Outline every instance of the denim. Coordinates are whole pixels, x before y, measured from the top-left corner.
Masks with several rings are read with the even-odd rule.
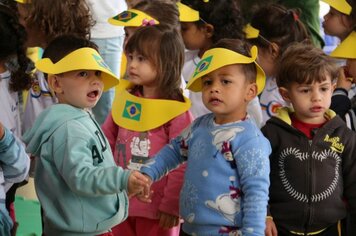
[[[99,49],[99,53],[115,75],[119,76],[120,74],[121,56],[123,51],[122,47],[124,39],[124,36],[117,36],[119,37],[107,38],[92,38],[91,40],[96,43]],[[93,113],[96,120],[101,126],[104,122],[111,109],[115,92],[113,87],[109,90],[104,92],[96,105],[92,110]]]

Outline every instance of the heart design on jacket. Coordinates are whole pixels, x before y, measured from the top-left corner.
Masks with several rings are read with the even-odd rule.
[[[309,153],[301,152],[299,149],[290,147],[292,148],[287,148],[282,151],[280,155],[279,162],[279,174],[283,186],[290,196],[299,201],[309,203],[309,198],[307,194],[299,192],[295,188],[291,183],[288,178],[286,174],[285,168],[286,160],[289,158],[295,158],[302,162],[309,160]],[[341,159],[339,155],[335,151],[328,149],[330,150],[325,150],[321,152],[312,152],[311,158],[321,163],[329,158],[333,158],[335,161],[334,176],[329,184],[327,184],[325,189],[318,193],[311,195],[311,202],[318,202],[323,200],[330,196],[335,190],[337,186],[340,176],[339,172],[341,165]]]

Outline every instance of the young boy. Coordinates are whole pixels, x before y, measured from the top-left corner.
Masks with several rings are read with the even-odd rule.
[[[355,85],[356,81],[356,31],[353,31],[330,55],[331,57],[346,59],[346,71],[349,73],[340,73],[340,75],[337,83],[337,87],[334,92],[332,99],[331,107],[346,123],[349,128],[356,131],[356,96],[353,96],[351,99],[348,97],[350,89]],[[344,72],[344,70],[341,71]]]
[[[193,123],[168,145],[163,148],[141,171],[155,181],[159,179],[169,171],[187,161],[184,183],[180,196],[180,214],[184,219],[183,230],[186,235],[242,235],[264,235],[265,222],[269,183],[269,162],[268,157],[271,151],[269,143],[246,113],[248,103],[263,89],[265,81],[265,74],[256,62],[257,52],[257,47],[249,48],[244,42],[234,39],[224,39],[219,42],[211,49],[205,52],[187,86],[191,91],[201,91],[204,104],[212,113],[207,114],[196,119]]]
[[[115,165],[109,144],[98,124],[87,110],[93,107],[97,102],[103,91],[118,84],[118,80],[108,68],[90,41],[70,35],[65,35],[57,38],[50,43],[44,52],[43,59],[36,63],[37,69],[47,74],[48,84],[57,97],[60,104],[53,105],[41,113],[30,130],[22,137],[27,145],[27,151],[36,157],[35,188],[43,210],[44,230],[44,235],[109,235],[110,228],[124,220],[128,214],[128,195],[133,195],[141,191],[147,184],[147,178],[138,172],[125,170]]]
[[[292,104],[293,108],[282,108],[276,117],[272,117],[262,129],[263,134],[269,139],[273,150],[270,157],[271,171],[270,176],[271,186],[266,231],[267,236],[284,235],[305,235],[334,236],[341,235],[339,231],[339,221],[346,217],[347,210],[344,197],[348,203],[351,211],[351,216],[355,216],[356,206],[356,161],[354,157],[356,152],[356,134],[347,128],[342,120],[329,108],[334,86],[333,81],[337,76],[338,68],[334,61],[319,49],[299,42],[290,46],[281,57],[281,63],[277,73],[277,84],[283,98]],[[351,234],[356,236],[356,230]]]
[[[14,183],[20,182],[24,180],[28,175],[30,159],[26,153],[23,145],[21,142],[17,141],[14,135],[9,129],[5,128],[0,121],[0,235],[5,236],[10,236],[10,233],[13,226],[13,222],[5,205],[5,195],[9,188]]]

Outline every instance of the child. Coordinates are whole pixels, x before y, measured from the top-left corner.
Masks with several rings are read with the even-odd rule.
[[[26,56],[24,43],[26,39],[26,33],[24,28],[19,24],[15,9],[11,8],[10,4],[15,2],[9,2],[8,5],[0,4],[0,88],[0,105],[1,109],[0,116],[0,122],[6,127],[19,139],[21,138],[22,134],[22,101],[21,103],[22,97],[20,95],[22,91],[30,88],[32,77],[29,72],[31,72],[32,64]],[[6,190],[6,206],[14,223],[14,232],[16,229],[16,219],[13,204],[15,197],[16,190],[20,183],[11,183],[7,183]]]
[[[116,88],[118,99],[114,100],[112,115],[108,117],[102,128],[109,141],[113,152],[116,164],[129,169],[139,169],[142,164],[149,159],[173,138],[177,136],[192,120],[192,116],[188,110],[190,106],[189,100],[183,97],[180,87],[180,76],[184,58],[184,47],[181,37],[177,31],[160,25],[155,25],[148,27],[142,27],[138,29],[128,42],[125,49],[126,56],[128,60],[127,71],[129,81],[121,79],[120,86]],[[178,197],[182,184],[184,168],[181,167],[151,187],[154,191],[151,204],[143,203],[134,198],[130,200],[129,215],[128,219],[113,229],[114,234],[118,235],[175,236],[179,235]]]
[[[0,120],[0,185],[0,235],[5,236],[10,236],[13,226],[13,222],[5,205],[5,194],[8,190],[12,183],[20,182],[24,180],[28,175],[29,167],[29,158],[26,153],[24,147],[21,142],[18,141],[10,130],[4,127]]]
[[[53,40],[48,46],[44,52],[43,58],[36,63],[36,68],[47,74],[49,87],[58,98],[59,104],[53,105],[41,113],[30,130],[25,133],[23,139],[27,145],[27,151],[36,157],[35,186],[37,195],[43,209],[44,229],[43,234],[48,235],[109,235],[110,228],[124,220],[128,213],[128,195],[133,195],[141,191],[146,183],[146,178],[137,172],[125,170],[115,166],[109,144],[98,124],[86,110],[94,107],[103,92],[117,84],[118,80],[109,69],[95,49],[94,45],[88,40],[70,35],[64,35]]]
[[[355,160],[356,146],[356,134],[348,129],[343,122],[329,107],[334,86],[333,81],[337,76],[338,69],[334,61],[324,53],[321,49],[301,43],[296,43],[288,47],[281,57],[281,63],[277,75],[277,84],[282,97],[293,105],[293,109],[289,108],[280,109],[278,116],[271,118],[262,129],[263,134],[270,140],[273,152],[270,157],[271,169],[270,178],[271,184],[268,216],[266,230],[266,235],[300,235],[334,236],[339,235],[345,235],[339,232],[339,223],[346,215],[347,209],[343,199],[346,198],[353,221],[356,211],[356,164]],[[352,235],[356,235],[356,231],[352,231]]]
[[[140,170],[154,181],[159,179],[181,164],[187,162],[183,188],[180,194],[180,215],[184,218],[183,229],[185,235],[229,235],[260,236],[264,235],[265,222],[269,182],[269,162],[268,157],[271,151],[269,144],[253,121],[249,117],[246,112],[248,103],[263,89],[265,78],[263,71],[256,63],[257,51],[256,47],[249,48],[244,42],[236,39],[223,39],[210,49],[205,52],[187,87],[193,91],[202,91],[202,98],[205,106],[212,112],[198,118],[183,132],[162,149],[162,150]]]
[[[287,49],[289,44],[293,42],[299,42],[310,39],[309,38],[307,30],[302,22],[300,21],[298,12],[294,10],[288,10],[281,5],[275,4],[269,4],[258,9],[254,14],[251,20],[251,26],[259,30],[258,37],[250,40],[250,42],[258,47],[259,51],[258,61],[265,72],[267,77],[266,86],[260,96],[260,103],[262,108],[263,120],[262,125],[271,117],[276,115],[277,108],[288,105],[282,98],[279,93],[275,78],[276,70],[281,53]]]
[[[16,0],[19,13],[19,18],[20,22],[26,29],[28,37],[26,43],[28,47],[40,47],[44,49],[46,48],[49,42],[59,35],[71,33],[83,37],[89,37],[90,29],[93,23],[88,5],[87,6],[86,0],[63,0],[59,1],[55,0],[50,0],[46,1],[40,0]],[[32,127],[32,125],[37,116],[46,108],[58,102],[57,101],[56,97],[52,95],[44,78],[42,73],[36,73],[35,79],[32,83],[32,87],[29,91],[26,103],[24,118],[24,129],[25,131]]]
[[[342,41],[346,38],[356,25],[356,0],[321,0],[330,5],[330,9],[328,13],[324,17],[324,21],[322,24],[325,33],[332,36],[336,36],[338,38]]]
[[[211,1],[195,0],[192,1],[184,0],[178,4],[180,14],[181,28],[181,32],[186,49],[188,49],[185,54],[185,62],[182,74],[187,84],[191,77],[202,55],[214,44],[223,38],[232,38],[243,39],[245,35],[243,30],[244,26],[244,21],[240,11],[236,2],[228,0],[209,0]],[[191,112],[195,118],[210,112],[202,103],[201,93],[190,92],[189,97],[192,102]],[[260,107],[257,99],[254,107],[252,105],[250,110],[256,112],[255,119],[259,120]]]
[[[356,49],[355,45],[356,39],[356,31],[353,31],[330,55],[330,56],[338,58],[346,59],[346,71],[348,72],[345,76],[344,70],[341,71],[339,78],[337,82],[337,87],[335,90],[332,98],[331,109],[335,111],[346,123],[349,128],[356,131],[356,96],[349,100],[348,93],[353,85],[354,86],[356,82]]]

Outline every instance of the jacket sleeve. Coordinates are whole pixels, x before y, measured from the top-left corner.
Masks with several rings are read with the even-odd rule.
[[[179,195],[181,188],[183,184],[184,176],[186,165],[182,163],[179,167],[168,174],[167,184],[164,190],[164,195],[160,204],[159,209],[160,211],[174,215],[179,216]],[[188,111],[173,119],[170,123],[168,129],[169,133],[168,135],[170,140],[171,140],[180,134],[193,120],[192,114]]]
[[[115,124],[112,115],[111,111],[110,113],[105,121],[102,125],[102,127],[101,127],[105,135],[109,142],[112,151],[114,154],[115,147],[115,143],[117,138],[119,126]]]
[[[344,191],[344,195],[348,204],[350,213],[350,219],[348,227],[350,231],[350,235],[356,235],[356,187],[355,189],[356,183],[356,155],[355,157],[356,149],[356,134],[353,132],[348,132],[351,134],[347,135],[348,141],[345,145],[345,149],[343,152],[344,154],[342,162],[343,162],[343,175]]]
[[[11,131],[5,128],[5,134],[2,140],[0,140],[0,156],[1,168],[2,168],[5,181],[8,182],[15,183],[23,181],[28,175],[30,161],[29,157],[25,151],[23,144],[18,140],[15,137],[11,132]]]
[[[58,135],[57,134],[58,140],[52,140],[52,142],[56,142],[51,146],[57,147],[53,152],[53,160],[59,173],[71,190],[77,194],[89,196],[95,196],[118,193],[127,189],[127,183],[130,172],[129,170],[124,170],[114,164],[113,160],[106,157],[112,156],[111,152],[108,148],[103,152],[109,152],[109,154],[105,156],[100,164],[94,165],[92,145],[87,133],[77,128],[66,125],[66,126],[57,130],[62,133]],[[78,130],[78,132],[73,132],[73,130]]]
[[[242,192],[244,196],[244,203],[242,225],[241,232],[242,230],[242,235],[251,236],[264,235],[266,213],[269,193],[269,183],[270,185],[269,176],[270,169],[269,160],[269,156],[271,152],[270,142],[261,135],[258,136],[249,140],[234,153],[238,163],[237,168],[240,180]]]

